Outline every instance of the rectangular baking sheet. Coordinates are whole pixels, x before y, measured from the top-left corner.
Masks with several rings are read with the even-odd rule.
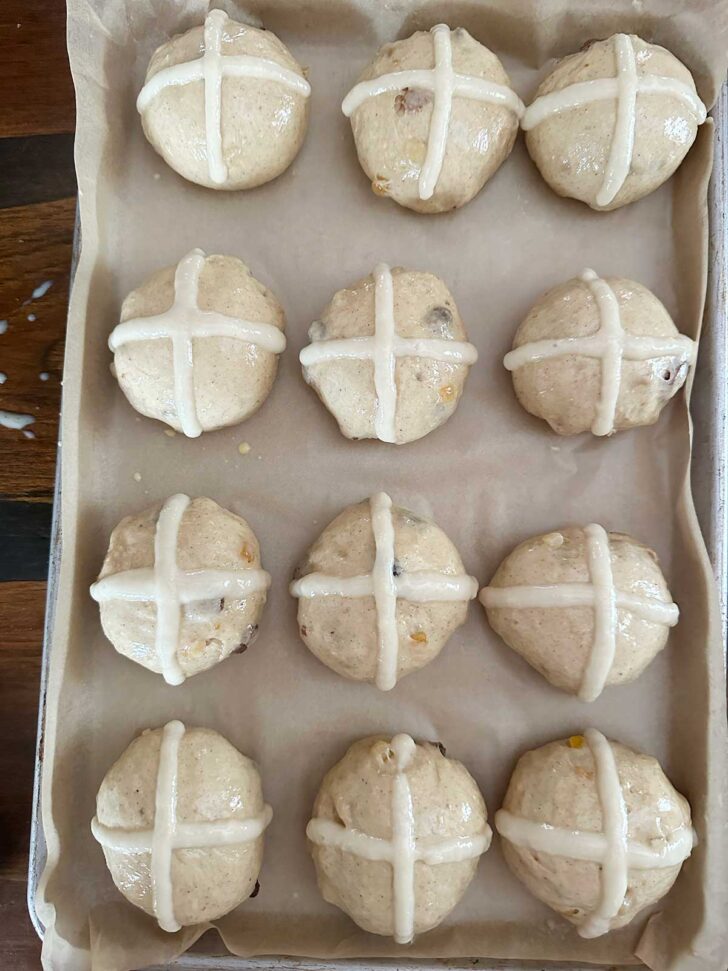
[[[130,31],[118,22],[125,5],[74,2],[70,11],[70,47],[80,103],[77,147],[84,247],[70,313],[63,428],[62,562],[57,582],[48,679],[43,811],[52,875],[41,890],[40,919],[51,926],[44,947],[47,966],[79,968],[89,907],[95,901],[97,967],[131,967],[172,957],[181,945],[148,930],[151,923],[118,899],[87,829],[95,790],[108,765],[139,729],[174,716],[215,727],[261,763],[268,798],[276,809],[258,898],[219,924],[227,941],[243,954],[280,952],[323,957],[417,957],[484,957],[633,964],[635,950],[654,967],[720,967],[721,867],[725,857],[716,810],[724,785],[723,664],[715,591],[709,587],[707,561],[682,487],[687,467],[688,424],[681,398],[656,426],[600,443],[559,440],[518,411],[499,361],[518,321],[538,293],[590,263],[602,272],[630,274],[655,289],[688,334],[699,328],[706,263],[702,198],[712,148],[707,127],[679,176],[648,200],[606,217],[556,198],[538,181],[521,143],[492,184],[469,207],[448,217],[419,217],[371,200],[337,107],[341,95],[380,42],[443,19],[463,24],[503,56],[521,94],[531,94],[538,63],[615,29],[635,29],[675,50],[693,68],[704,98],[711,102],[723,69],[716,50],[725,4],[698,4],[688,13],[668,4],[615,4],[606,13],[595,3],[380,4],[375,25],[369,4],[272,2],[255,8],[310,68],[315,100],[307,146],[287,176],[254,194],[216,195],[180,182],[144,143],[132,105],[149,52],[169,34],[203,20],[204,4],[136,4]],[[586,944],[521,889],[506,871],[496,846],[485,856],[468,897],[443,927],[406,950],[362,934],[318,897],[301,832],[321,775],[355,737],[382,729],[439,738],[474,771],[494,812],[519,751],[589,723],[660,757],[678,787],[690,796],[703,842],[662,909],[666,918]],[[530,533],[590,518],[633,533],[658,549],[684,615],[670,646],[636,685],[610,692],[589,709],[554,692],[496,641],[475,606],[465,627],[432,666],[398,685],[395,697],[341,682],[309,656],[295,634],[295,607],[285,595],[286,579],[306,546],[340,507],[383,486],[405,505],[434,514],[460,548],[469,571],[485,582],[506,550]],[[210,495],[246,516],[257,531],[275,585],[256,649],[174,690],[115,655],[102,638],[86,588],[101,562],[107,533],[121,516],[179,490]],[[273,397],[250,423],[192,442],[166,439],[159,425],[135,417],[108,376],[105,343],[124,293],[155,267],[173,262],[192,245],[242,256],[280,296],[289,314],[289,345]],[[334,290],[364,274],[381,258],[439,272],[450,284],[481,356],[456,417],[443,430],[405,449],[344,442],[300,378],[295,358],[308,326]],[[717,365],[723,329],[707,327],[711,373],[700,388],[698,437],[701,487],[723,475],[719,402],[725,370]],[[283,709],[305,738],[303,764],[289,765]],[[724,321],[724,272],[714,268],[710,281],[723,274],[707,322]],[[707,535],[714,541],[721,513],[707,494]],[[236,453],[243,439],[254,445],[247,458]],[[724,562],[724,546],[715,541],[714,563]]]

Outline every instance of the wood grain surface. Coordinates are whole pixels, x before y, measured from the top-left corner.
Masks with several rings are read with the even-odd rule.
[[[75,205],[73,158],[74,103],[65,44],[65,5],[63,0],[4,0],[0,7],[0,90],[3,94],[0,115],[0,316],[0,409],[34,417],[26,432],[0,426],[0,746],[0,967],[11,971],[40,968],[40,943],[28,915],[26,901],[29,835],[41,651],[67,299]]]

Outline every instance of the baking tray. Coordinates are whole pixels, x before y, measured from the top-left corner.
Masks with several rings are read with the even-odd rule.
[[[726,379],[728,364],[728,220],[725,215],[728,202],[728,89],[725,85],[712,112],[716,130],[715,161],[709,194],[710,222],[710,258],[706,314],[691,408],[694,425],[692,480],[695,504],[719,591],[723,640],[725,645],[728,608],[728,529],[727,506],[728,470],[728,383]],[[45,863],[45,846],[40,816],[40,779],[43,761],[43,732],[50,639],[53,623],[62,541],[58,511],[60,507],[60,468],[63,443],[59,441],[42,664],[28,881],[28,908],[33,923],[41,938],[44,929],[35,909],[37,884]],[[264,958],[242,959],[217,950],[222,945],[216,937],[207,935],[196,947],[166,966],[195,969],[224,968],[335,968],[339,966],[377,968],[412,967],[414,962],[380,961],[319,961],[297,958]],[[471,968],[473,963],[467,960],[429,961],[419,960],[413,966],[430,967],[444,964],[453,968]],[[480,960],[478,966],[494,968],[532,967],[528,962]],[[72,272],[75,266],[79,240],[77,224]],[[216,945],[213,953],[201,950],[205,946]]]

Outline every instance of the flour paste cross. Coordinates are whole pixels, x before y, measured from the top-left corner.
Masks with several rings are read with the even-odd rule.
[[[612,202],[622,187],[629,173],[634,149],[636,121],[636,102],[638,95],[664,94],[678,99],[689,109],[698,125],[706,121],[706,108],[696,93],[688,84],[676,78],[647,74],[638,75],[636,54],[631,36],[617,33],[614,37],[616,76],[575,83],[539,97],[526,109],[521,122],[522,128],[527,131],[534,128],[553,115],[599,101],[610,99],[616,100],[616,116],[603,183],[596,198],[598,206],[607,206]]]
[[[180,721],[171,721],[163,727],[156,784],[153,830],[129,830],[104,826],[95,816],[91,824],[92,834],[103,847],[117,853],[150,854],[150,870],[154,914],[161,928],[168,932],[177,932],[181,927],[174,914],[172,876],[171,872],[173,853],[176,849],[216,848],[243,844],[254,841],[260,837],[272,819],[272,808],[267,804],[259,816],[246,819],[231,819],[182,824],[177,818],[179,747],[186,728]]]
[[[193,343],[195,339],[214,337],[235,339],[255,345],[268,352],[278,354],[286,348],[285,334],[272,324],[247,321],[213,311],[200,309],[198,305],[199,279],[207,257],[202,250],[194,249],[182,259],[177,266],[174,279],[174,299],[171,308],[159,314],[129,319],[116,326],[109,337],[109,347],[114,353],[125,344],[148,340],[170,340],[172,345],[174,397],[178,421],[184,434],[189,437],[198,437],[202,431],[195,400]]]
[[[187,495],[177,494],[166,500],[159,514],[155,536],[154,566],[123,571],[104,577],[90,587],[91,596],[100,603],[118,600],[127,601],[152,602],[156,605],[155,647],[162,674],[166,682],[173,685],[181,684],[186,678],[177,658],[181,621],[181,607],[186,604],[221,598],[242,599],[267,590],[271,581],[270,575],[261,569],[200,569],[185,571],[179,570],[176,562],[179,531],[184,514],[191,501]]]
[[[414,937],[415,917],[415,864],[419,861],[432,866],[475,859],[488,850],[493,833],[486,823],[482,834],[460,837],[417,839],[415,810],[407,773],[416,751],[416,744],[409,735],[399,734],[390,741],[397,771],[393,780],[391,810],[391,839],[385,840],[345,826],[332,820],[314,817],[308,824],[306,833],[309,840],[316,845],[337,848],[366,860],[388,862],[392,868],[393,914],[394,938],[397,943],[404,944],[410,943]]]
[[[430,571],[410,571],[395,577],[394,529],[391,498],[384,493],[377,493],[370,500],[371,522],[375,545],[375,560],[370,574],[348,577],[332,576],[320,573],[312,573],[290,584],[290,592],[294,597],[310,599],[319,596],[333,596],[357,598],[374,597],[377,622],[378,651],[376,685],[381,690],[391,690],[397,682],[399,645],[396,612],[397,600],[402,599],[414,603],[468,601],[476,597],[478,584],[476,578],[465,575],[453,575]]]
[[[520,119],[525,109],[522,102],[510,87],[478,77],[456,73],[452,65],[451,29],[443,23],[432,27],[435,66],[431,69],[415,69],[389,73],[373,79],[360,82],[351,90],[342,103],[342,111],[348,118],[368,99],[409,88],[433,92],[433,105],[426,152],[419,179],[419,197],[425,201],[433,196],[445,160],[453,97],[461,97],[508,108]]]
[[[224,159],[222,141],[222,83],[224,78],[253,78],[275,82],[306,98],[311,94],[310,85],[302,76],[268,59],[250,55],[224,55],[222,51],[225,29],[230,18],[221,10],[211,10],[206,17],[204,27],[204,50],[201,57],[192,61],[180,63],[161,70],[146,82],[137,99],[137,110],[142,114],[163,90],[200,81],[204,83],[205,130],[208,169],[211,180],[217,184],[224,184],[228,176],[228,168]]]
[[[612,570],[609,537],[605,529],[595,523],[584,527],[590,581],[548,585],[499,587],[490,585],[481,591],[479,599],[487,609],[535,609],[588,607],[594,610],[594,630],[592,650],[587,662],[578,694],[582,701],[593,701],[600,695],[605,685],[615,657],[618,628],[618,609],[628,611],[643,620],[672,627],[677,623],[679,615],[678,605],[638,593],[628,593],[616,589]]]
[[[547,339],[526,343],[515,348],[506,355],[503,363],[507,370],[514,371],[528,364],[569,355],[579,355],[599,359],[601,363],[601,387],[591,431],[594,435],[603,436],[613,434],[624,360],[643,361],[674,356],[680,358],[680,367],[693,364],[696,353],[696,343],[685,335],[679,334],[675,337],[649,336],[637,336],[626,332],[622,324],[618,298],[612,288],[591,269],[585,269],[579,278],[587,286],[596,303],[599,317],[599,329],[590,336]]]
[[[471,344],[460,340],[404,338],[397,335],[394,313],[394,294],[392,272],[387,264],[379,263],[373,272],[375,286],[374,301],[374,335],[370,337],[338,338],[318,340],[302,349],[298,358],[305,369],[331,360],[372,360],[374,368],[374,382],[376,395],[375,434],[380,441],[396,443],[396,404],[397,400],[396,361],[402,357],[415,357],[455,364],[472,365],[477,359],[477,349]]]
[[[668,840],[655,841],[659,846],[635,842],[628,837],[628,816],[614,753],[610,742],[598,731],[590,729],[584,735],[594,761],[596,789],[602,816],[602,832],[596,832],[557,827],[516,816],[503,808],[495,814],[495,825],[499,834],[514,845],[540,853],[598,864],[600,869],[600,891],[598,903],[593,911],[585,915],[579,927],[579,934],[586,938],[598,937],[609,931],[623,904],[628,888],[630,869],[646,870],[679,866],[691,853],[696,837],[691,827],[680,826]]]

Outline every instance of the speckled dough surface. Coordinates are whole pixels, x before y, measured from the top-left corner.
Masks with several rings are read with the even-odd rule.
[[[242,599],[229,596],[180,605],[179,640],[175,659],[186,678],[206,670],[234,653],[243,653],[255,638],[266,598],[265,592],[254,592]],[[176,561],[179,571],[218,570],[261,570],[259,545],[255,535],[246,521],[206,497],[191,500],[181,520],[176,547]],[[157,630],[157,610],[153,602],[112,599],[100,603],[100,616],[105,635],[120,653],[156,673],[163,670],[155,642]],[[112,532],[109,547],[99,576],[99,580],[125,571],[153,567],[155,563],[155,539],[160,506],[156,505],[141,513],[124,518]]]
[[[597,210],[611,210],[635,201],[655,190],[675,172],[695,140],[698,121],[684,101],[672,94],[662,92],[646,93],[638,90],[635,109],[634,142],[627,176],[610,203],[599,205],[597,198],[603,185],[617,123],[617,98],[609,97],[554,113],[526,132],[526,145],[543,178],[557,194],[580,200]],[[576,84],[604,78],[614,78],[618,72],[615,38],[589,43],[584,50],[561,59],[540,84],[532,100]],[[630,34],[638,82],[642,77],[657,76],[677,79],[695,93],[695,85],[690,71],[668,50]]]
[[[393,794],[397,765],[389,738],[377,736],[358,740],[325,776],[313,809],[313,818],[337,822],[350,830],[387,840],[393,837]],[[487,810],[482,796],[473,778],[461,763],[445,757],[436,744],[424,742],[417,746],[406,772],[414,817],[414,839],[424,842],[456,837],[479,836],[486,830]],[[327,901],[341,908],[362,928],[372,933],[391,936],[394,930],[393,867],[387,861],[364,859],[337,847],[310,844],[321,893]],[[478,857],[459,862],[431,865],[420,860],[414,863],[414,933],[418,934],[436,927],[459,902],[474,876]]]
[[[264,807],[260,775],[254,763],[239,752],[217,732],[204,728],[189,728],[180,740],[176,769],[176,820],[178,824],[205,824],[228,820],[248,820],[263,815]],[[183,926],[216,919],[241,904],[253,892],[262,862],[264,838],[260,836],[255,840],[234,845],[173,849],[171,865],[172,904],[175,919]],[[163,731],[159,728],[145,732],[134,740],[105,775],[97,796],[97,821],[113,831],[154,831],[156,819],[155,804]],[[151,853],[135,853],[104,847],[106,861],[115,886],[133,904],[155,917],[152,883]]]
[[[503,808],[517,817],[566,829],[598,833],[604,830],[604,819],[597,787],[593,755],[582,736],[556,741],[524,754],[518,761],[508,786]],[[689,804],[673,787],[656,759],[634,751],[617,742],[610,742],[626,811],[628,840],[657,854],[681,829],[690,827],[691,814]],[[601,894],[602,868],[598,863],[530,850],[501,838],[502,850],[509,867],[534,895],[574,924],[581,924],[597,905]],[[620,911],[610,922],[611,928],[621,927],[633,920],[639,912],[666,895],[681,870],[679,865],[629,870],[627,889]]]
[[[270,393],[277,373],[278,355],[256,344],[235,337],[214,337],[192,338],[192,365],[193,407],[202,430],[207,431],[239,423],[256,412]],[[131,404],[140,413],[164,422],[177,431],[182,431],[179,402],[176,392],[172,342],[169,338],[122,343],[114,353],[114,371],[121,388]],[[202,311],[212,311],[240,320],[269,325],[283,332],[285,328],[284,312],[276,297],[254,277],[248,267],[235,256],[211,255],[205,258],[199,277],[196,306]],[[170,310],[175,300],[175,275],[177,268],[172,266],[156,272],[123,300],[121,322],[158,315]]]
[[[358,681],[375,682],[378,671],[378,620],[374,597],[318,596],[298,599],[298,621],[300,635],[311,652],[340,675]],[[338,577],[351,577],[371,574],[376,556],[370,501],[365,501],[346,508],[326,527],[297,568],[295,578],[317,573]],[[396,674],[397,679],[421,668],[437,656],[455,630],[465,622],[468,606],[467,601],[414,603],[398,597],[396,605],[397,657]],[[392,509],[395,554],[394,565],[395,577],[405,577],[413,571],[434,571],[453,576],[465,575],[463,563],[454,545],[437,525],[395,505]]]
[[[527,363],[512,371],[513,387],[520,403],[529,413],[545,420],[559,435],[572,435],[591,430],[595,423],[602,392],[604,362],[598,358],[566,352],[559,356]],[[668,353],[645,360],[622,359],[619,366],[619,386],[611,429],[615,431],[656,423],[665,404],[684,386],[690,366],[685,354]],[[538,300],[516,331],[512,347],[517,348],[533,342],[552,341],[594,335],[603,323],[597,300],[584,279],[574,278],[551,289]],[[604,280],[616,297],[622,329],[626,334],[663,338],[678,338],[679,332],[662,303],[647,288],[632,280],[608,277]]]
[[[595,643],[595,612],[592,606],[548,607],[486,607],[489,624],[504,641],[555,686],[571,693],[579,692]],[[569,584],[586,584],[591,581],[585,532],[582,528],[568,527],[523,541],[502,562],[490,582],[492,588]],[[630,610],[618,608],[614,659],[606,678],[606,685],[622,684],[634,680],[667,644],[669,626],[639,617]],[[670,604],[670,593],[654,552],[640,542],[622,533],[610,532],[608,538],[612,573],[615,589]]]
[[[478,193],[510,154],[518,131],[518,116],[508,107],[454,95],[445,155],[434,193],[428,200],[420,198],[418,182],[427,151],[434,99],[430,90],[405,88],[370,98],[353,112],[351,122],[359,160],[377,195],[387,197],[408,208],[421,212],[444,212],[464,205]],[[384,45],[358,80],[362,81],[396,72],[414,69],[432,69],[435,62],[433,35],[428,31],[418,31],[409,38]],[[452,63],[455,72],[488,80],[510,88],[510,80],[497,56],[477,41],[463,27],[451,31]]]
[[[140,111],[144,133],[154,148],[175,171],[191,182],[217,189],[249,189],[270,181],[282,173],[292,162],[302,145],[308,121],[308,98],[303,94],[268,77],[231,76],[223,74],[218,113],[210,113],[206,105],[209,83],[201,79],[165,87]],[[271,62],[301,78],[305,72],[276,34],[223,17],[220,67],[225,72],[225,57],[245,55]],[[205,54],[205,27],[197,26],[169,40],[156,50],[150,61],[146,76],[146,83],[165,69],[195,61]],[[224,172],[216,180],[210,152],[208,126],[221,135],[221,161]]]
[[[397,358],[394,371],[396,390],[394,437],[398,445],[423,437],[446,422],[456,410],[469,370],[469,365],[402,355]],[[444,282],[433,274],[393,266],[392,271],[394,332],[398,337],[432,339],[455,342],[467,341],[467,334],[453,297]],[[342,434],[351,439],[376,438],[377,398],[373,360],[334,359],[303,367],[304,376],[336,419]],[[374,337],[376,333],[375,318],[375,278],[372,273],[347,288],[338,291],[308,332],[313,344],[339,339]]]

